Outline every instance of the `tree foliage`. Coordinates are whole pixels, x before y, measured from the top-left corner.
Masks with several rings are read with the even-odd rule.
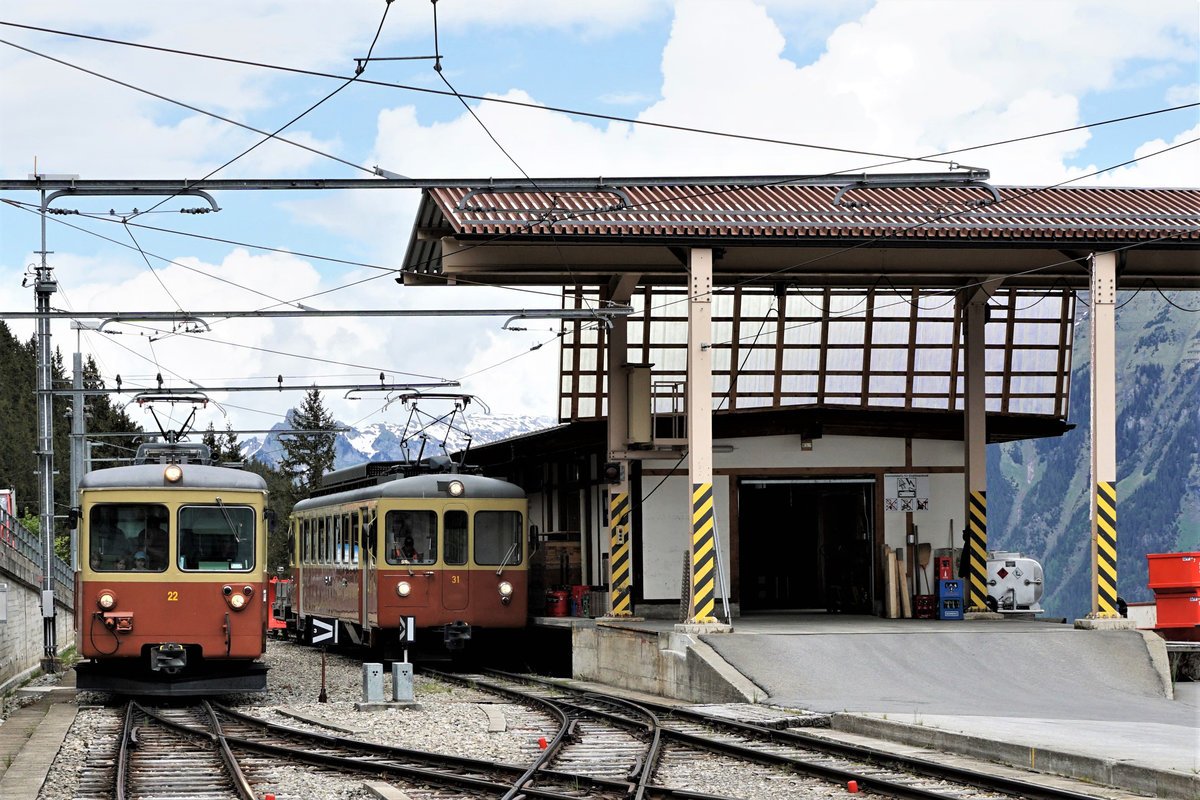
[[[332,469],[334,463],[336,434],[332,430],[335,424],[331,414],[325,407],[319,390],[315,388],[308,391],[301,406],[289,413],[290,426],[296,431],[311,431],[311,433],[299,433],[282,435],[279,440],[284,450],[281,466],[285,474],[291,475],[304,495],[319,487],[322,474]]]
[[[225,433],[218,435],[211,421],[202,437],[202,442],[209,447],[213,461],[219,464],[238,463],[242,461],[240,444],[237,435],[233,430],[231,424],[227,422]]]
[[[0,393],[0,485],[16,490],[18,516],[23,518],[28,514],[36,518],[39,503],[37,451],[38,447],[36,377],[37,347],[36,336],[24,342],[19,341],[4,322],[0,321]],[[63,516],[71,501],[70,472],[70,397],[54,397],[52,419],[55,474],[53,482],[55,513]],[[140,428],[104,394],[85,397],[86,429],[91,432],[137,432]],[[97,466],[107,466],[110,462],[100,460],[132,456],[131,447],[117,439],[104,439],[105,444],[93,450]],[[72,382],[63,367],[63,356],[56,350],[52,360],[52,380],[54,389],[68,388]],[[104,388],[95,360],[88,356],[83,365],[83,384],[85,388]],[[68,551],[69,534],[64,525],[56,525],[56,549],[61,555]]]

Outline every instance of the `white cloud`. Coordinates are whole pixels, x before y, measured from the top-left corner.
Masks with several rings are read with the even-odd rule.
[[[439,24],[460,32],[542,31],[583,40],[639,32],[673,14],[662,44],[660,85],[653,99],[612,92],[600,102],[633,103],[640,119],[846,148],[914,156],[1073,126],[1116,86],[1126,93],[1158,81],[1143,107],[1195,101],[1196,21],[1192,3],[882,0],[835,29],[813,57],[795,61],[806,15],[817,0],[682,0],[678,2],[446,2],[439,5]],[[527,352],[549,332],[501,333],[499,319],[440,318],[265,320],[220,323],[208,337],[359,365],[350,367],[174,337],[148,343],[148,336],[91,337],[108,373],[144,378],[157,369],[140,355],[199,380],[238,378],[341,382],[387,370],[457,378],[520,356],[471,378],[463,389],[480,393],[494,411],[555,413],[557,345]],[[245,132],[7,48],[1,50],[0,171],[20,177],[33,168],[96,177],[171,177],[202,174],[257,139]],[[21,4],[21,17],[36,23],[343,74],[363,53],[383,4],[220,1],[194,7],[135,1],[121,4]],[[575,176],[817,173],[869,167],[877,158],[608,123],[490,103],[471,103],[489,130],[532,176]],[[352,122],[323,129],[301,123],[286,135],[356,162],[418,177],[509,176],[519,174],[471,115],[413,104],[371,110],[389,94],[365,92],[330,102],[322,122],[358,112]],[[7,36],[174,97],[268,128],[311,104],[337,83],[287,78],[263,71],[8,31]],[[411,190],[272,197],[294,226],[333,233],[345,249],[335,255],[396,267],[407,245],[419,195]],[[76,308],[162,308],[171,306],[156,278],[125,252],[85,257],[63,249],[55,263],[64,295]],[[299,297],[375,275],[373,271],[345,271],[284,254],[252,255],[238,249],[202,264],[182,241],[174,245],[173,258],[278,296]],[[1077,132],[952,156],[959,162],[988,167],[996,184],[1048,185],[1107,166],[1068,167],[1087,155],[1091,133]],[[401,287],[384,277],[308,302],[320,308],[554,307],[554,299],[494,290]],[[1200,185],[1200,159],[1187,147],[1088,181],[1127,185]],[[173,265],[159,276],[189,308],[253,307],[259,300]],[[285,175],[327,166],[315,156],[274,142],[243,160],[237,174]],[[394,51],[415,51],[429,43],[429,9],[411,13],[395,3],[381,42]],[[1194,115],[1163,115],[1163,136],[1138,146],[1139,156],[1200,135]],[[353,403],[332,394],[329,401],[339,418],[355,422],[383,403],[378,397]],[[282,408],[275,396],[240,394],[223,398],[232,406]],[[32,291],[0,291],[0,307],[32,308]],[[541,103],[529,87],[500,87],[494,97]],[[24,266],[8,257],[0,285],[16,287]],[[232,409],[244,427],[265,427],[271,419]],[[821,32],[849,11],[821,15]],[[942,170],[941,166],[906,163],[895,170]],[[272,226],[270,243],[281,244],[289,232]],[[64,325],[55,341],[74,343]]]

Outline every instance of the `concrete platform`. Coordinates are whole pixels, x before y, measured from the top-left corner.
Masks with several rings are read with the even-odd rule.
[[[750,701],[831,714],[833,729],[982,757],[1023,768],[1070,776],[1162,797],[1200,798],[1200,684],[1172,684],[1163,641],[1152,633],[1133,630],[1076,630],[1072,625],[1013,618],[954,621],[896,620],[815,613],[750,615],[735,619],[731,633],[690,636],[664,620],[620,621],[549,618],[544,625],[572,627],[573,677],[692,702]]]
[[[75,697],[74,672],[68,669],[60,685],[27,690],[40,696],[36,701],[13,712],[0,726],[0,800],[27,800],[37,797],[51,766],[76,716],[77,706],[70,701]]]

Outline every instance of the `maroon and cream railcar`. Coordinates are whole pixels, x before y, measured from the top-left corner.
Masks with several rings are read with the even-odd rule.
[[[514,484],[477,475],[454,473],[414,474],[411,468],[377,462],[325,475],[321,496],[299,502],[293,509],[290,540],[295,577],[293,596],[289,598],[292,626],[311,644],[361,644],[389,651],[410,645],[423,652],[462,649],[477,633],[525,627],[527,614],[526,494]]]
[[[83,661],[76,667],[78,688],[131,694],[186,695],[265,690],[267,668],[258,661],[264,651],[269,610],[266,600],[265,568],[268,528],[273,519],[267,508],[267,484],[256,474],[207,464],[207,447],[161,446],[138,456],[150,462],[89,472],[80,482],[79,569],[76,575],[75,625],[77,649]]]

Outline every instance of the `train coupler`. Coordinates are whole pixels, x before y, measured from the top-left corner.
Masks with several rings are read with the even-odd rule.
[[[444,643],[447,650],[458,650],[463,649],[470,640],[472,635],[471,626],[467,623],[463,621],[457,621],[452,623],[445,625],[443,630],[444,636]]]
[[[161,671],[172,675],[187,665],[187,652],[182,645],[175,643],[166,643],[150,648],[149,657],[151,671]]]

